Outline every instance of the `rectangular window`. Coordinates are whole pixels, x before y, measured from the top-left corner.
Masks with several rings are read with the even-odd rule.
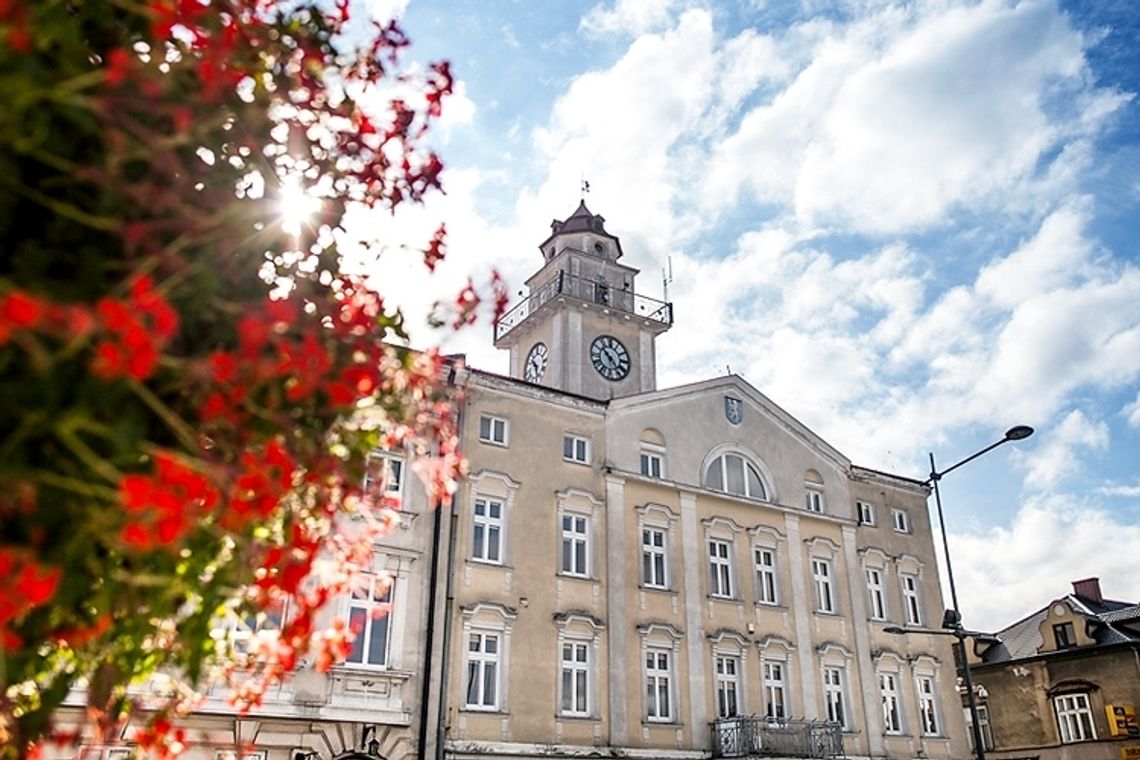
[[[508,446],[508,423],[506,419],[485,415],[481,415],[479,422],[479,441],[502,446]]]
[[[832,569],[829,561],[820,559],[812,559],[811,563],[814,587],[816,610],[822,612],[831,613],[835,612],[835,603],[833,595],[832,576]]]
[[[739,677],[739,658],[731,656],[721,656],[717,655],[714,664],[715,669],[717,704],[717,718],[724,718],[734,717],[738,715],[740,710],[739,699],[740,688]]]
[[[590,682],[590,671],[589,644],[584,642],[564,642],[562,646],[561,693],[561,712],[567,715],[584,716],[590,714],[589,686]]]
[[[382,667],[387,664],[387,651],[389,636],[389,612],[390,586],[388,577],[364,576],[361,583],[353,588],[350,595],[347,626],[356,634],[345,663],[369,666]]]
[[[847,713],[845,708],[844,677],[842,668],[825,666],[823,672],[824,694],[828,720],[840,724],[842,728],[847,728]]]
[[[896,532],[905,533],[910,533],[910,525],[908,515],[905,511],[898,509],[892,509],[892,522],[893,528]]]
[[[775,550],[768,548],[759,547],[754,550],[757,588],[757,602],[764,604],[778,604],[775,560]]]
[[[807,491],[805,498],[805,508],[809,511],[821,514],[824,510],[823,506],[824,502],[823,493],[817,490],[812,489]]]
[[[502,564],[501,544],[503,525],[503,504],[499,501],[480,497],[474,500],[472,558],[479,561]]]
[[[884,729],[887,734],[902,734],[902,724],[896,675],[888,673],[880,673],[878,677],[881,695],[882,709],[884,724]]]
[[[589,521],[586,516],[566,514],[562,516],[561,552],[561,571],[565,574],[584,577],[588,576]]]
[[[906,619],[906,623],[910,625],[922,625],[921,605],[920,602],[918,580],[916,576],[908,574],[901,575],[902,590]]]
[[[1075,630],[1072,622],[1067,622],[1053,625],[1053,632],[1057,649],[1063,649],[1072,648],[1076,646]]]
[[[1096,735],[1088,696],[1085,692],[1055,696],[1054,705],[1060,730],[1062,743],[1071,743],[1096,739]]]
[[[920,675],[916,679],[916,687],[918,698],[918,704],[923,736],[939,736],[939,724],[937,715],[936,692],[933,677]]]
[[[886,611],[885,600],[881,570],[873,568],[868,568],[865,570],[869,599],[869,615],[872,620],[886,620]]]
[[[589,441],[584,438],[572,435],[564,435],[563,455],[565,460],[583,464],[589,464]]]
[[[381,452],[373,452],[369,454],[363,486],[363,490],[367,493],[374,485],[382,483],[386,495],[398,496],[402,489],[404,470],[404,458]]]
[[[655,722],[671,722],[673,718],[673,710],[671,700],[671,652],[651,649],[646,652],[646,698],[647,720]]]
[[[660,453],[645,451],[640,452],[640,471],[643,476],[655,478],[659,478],[663,477],[663,458]]]
[[[487,710],[496,710],[499,705],[500,641],[499,635],[494,633],[480,633],[476,632],[469,635],[467,657],[466,707],[470,709]]]
[[[988,718],[988,705],[977,705],[978,723],[981,730],[983,744],[985,749],[989,750],[993,749],[994,743],[991,729]],[[963,709],[970,751],[976,753],[975,746],[975,739],[973,729],[973,723],[969,708],[968,707]]]
[[[857,502],[859,525],[875,526],[875,521],[874,506],[867,502]]]
[[[708,544],[710,581],[710,595],[725,598],[733,598],[733,593],[731,575],[731,548],[728,542],[717,540],[710,540]]]
[[[655,528],[642,528],[642,573],[644,586],[663,589],[668,588],[666,558],[666,531]]]
[[[763,678],[763,686],[765,701],[765,713],[767,718],[774,720],[784,720],[787,716],[785,673],[785,667],[784,663],[767,660],[763,660],[762,664]]]

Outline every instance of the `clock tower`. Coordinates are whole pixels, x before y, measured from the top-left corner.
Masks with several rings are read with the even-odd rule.
[[[617,262],[623,256],[619,239],[605,230],[603,217],[591,213],[583,201],[566,221],[553,220],[551,235],[539,246],[544,265],[527,280],[527,295],[495,323],[495,346],[510,350],[510,375],[539,385],[601,399],[623,396],[655,390],[655,339],[672,325],[672,304],[636,294],[635,281],[638,270]]]

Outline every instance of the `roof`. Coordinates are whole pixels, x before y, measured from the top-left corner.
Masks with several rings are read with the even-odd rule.
[[[616,249],[614,258],[620,258],[622,254],[620,242],[616,236],[606,231],[604,227],[605,219],[600,215],[593,214],[588,208],[583,199],[575,211],[563,221],[555,219],[551,221],[551,235],[538,246],[542,249],[550,240],[559,235],[583,232],[590,232],[611,239],[615,242]]]
[[[1058,603],[1066,604],[1075,612],[1083,616],[1090,624],[1090,632],[1098,647],[1133,642],[1140,644],[1140,634],[1121,624],[1140,619],[1140,604],[1107,599],[1095,600],[1073,594],[1068,594],[996,633],[999,643],[985,650],[982,656],[983,662],[987,664],[1014,661],[1038,656],[1044,643],[1039,627],[1046,619],[1051,608]],[[1079,647],[1077,651],[1086,651],[1094,647]]]

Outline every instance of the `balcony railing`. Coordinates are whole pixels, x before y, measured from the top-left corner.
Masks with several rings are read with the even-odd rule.
[[[712,753],[713,758],[728,758],[766,756],[816,758],[836,758],[845,757],[842,740],[842,728],[838,723],[795,719],[775,720],[760,716],[743,716],[716,720],[711,725]]]
[[[652,322],[670,327],[673,319],[672,304],[640,295],[628,290],[614,288],[610,284],[572,275],[559,271],[555,276],[534,288],[526,298],[500,317],[495,326],[495,340],[502,337],[550,300],[560,295],[625,311]]]

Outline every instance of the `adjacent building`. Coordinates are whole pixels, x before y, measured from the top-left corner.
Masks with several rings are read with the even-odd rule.
[[[979,698],[979,721],[989,757],[998,760],[1033,757],[1042,760],[1127,760],[1140,757],[1140,731],[1136,712],[1140,705],[1140,603],[1104,599],[1097,577],[1074,582],[1072,591],[997,633],[994,639],[976,642],[970,670]]]

